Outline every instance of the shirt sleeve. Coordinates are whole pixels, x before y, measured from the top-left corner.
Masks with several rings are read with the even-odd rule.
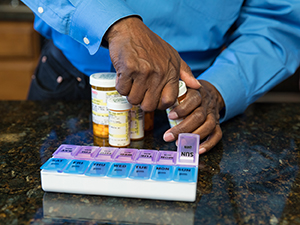
[[[300,0],[279,0],[275,1],[269,0],[248,0],[244,4],[241,10],[240,16],[236,22],[236,27],[230,37],[230,40],[226,48],[217,58],[211,67],[197,78],[206,80],[215,86],[222,96],[225,103],[225,112],[220,121],[222,122],[231,118],[241,113],[253,102],[273,87],[294,73],[300,64]]]
[[[49,0],[22,0],[34,13],[35,15],[39,17],[54,29],[60,33],[68,35],[86,47],[91,54],[95,54],[99,48],[105,33],[111,25],[122,18],[134,15],[140,16],[127,6],[125,1],[121,0],[61,0],[57,1]]]

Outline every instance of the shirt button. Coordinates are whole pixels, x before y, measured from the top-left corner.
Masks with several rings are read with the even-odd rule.
[[[84,43],[88,45],[90,42],[88,38],[86,37],[83,38]]]
[[[40,14],[44,12],[44,9],[42,7],[38,7],[38,11]]]

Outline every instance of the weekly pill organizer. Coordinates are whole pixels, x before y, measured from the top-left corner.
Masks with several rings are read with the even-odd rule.
[[[72,145],[63,144],[53,153],[53,157],[48,160],[41,168],[41,180],[43,191],[83,194],[125,197],[180,201],[195,201],[196,197],[196,193],[198,172],[198,148],[200,139],[198,134],[194,134],[184,133],[179,135],[177,149],[177,151],[161,151],[145,149],[122,148]]]

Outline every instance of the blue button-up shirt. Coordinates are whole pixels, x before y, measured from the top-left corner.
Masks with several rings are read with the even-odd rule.
[[[33,11],[37,15],[35,21],[35,29],[46,37],[52,39],[57,47],[61,49],[70,62],[82,72],[88,75],[96,72],[110,71],[111,63],[108,50],[101,46],[103,37],[108,28],[117,21],[122,18],[135,15],[141,17],[147,26],[176,49],[191,68],[198,78],[206,80],[215,86],[224,99],[226,107],[225,114],[220,120],[223,121],[243,112],[247,106],[284,79],[295,72],[300,63],[300,0],[294,0],[145,0],[61,0],[57,1],[49,0],[23,0]]]

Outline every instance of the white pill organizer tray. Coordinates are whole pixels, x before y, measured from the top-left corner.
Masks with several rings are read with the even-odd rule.
[[[192,134],[184,133],[179,135],[177,151],[161,151],[145,149],[139,149],[90,146],[69,145],[63,144],[53,153],[53,157],[48,160],[41,168],[41,180],[43,191],[96,195],[154,199],[162,200],[185,201],[191,202],[195,201],[196,197],[198,170],[198,149],[200,138],[198,134]]]

